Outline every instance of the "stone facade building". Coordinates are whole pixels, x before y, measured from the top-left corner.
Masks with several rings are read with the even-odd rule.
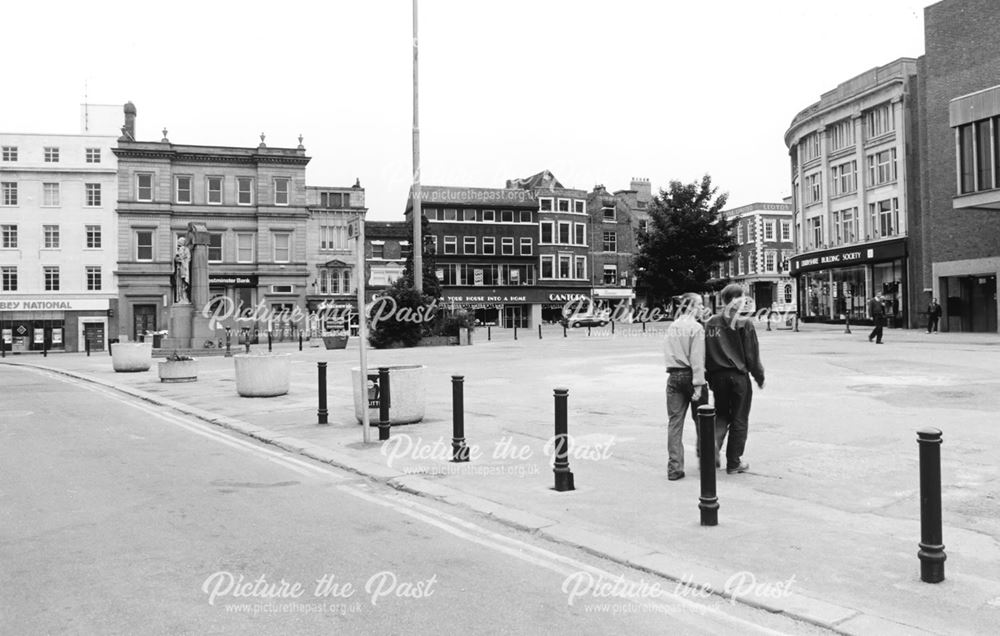
[[[717,278],[743,285],[754,304],[748,308],[751,312],[769,308],[777,312],[795,310],[795,284],[789,273],[789,261],[793,253],[792,230],[792,205],[788,203],[755,203],[721,211],[724,219],[737,221],[733,231],[737,246],[737,250],[729,261],[720,265]]]

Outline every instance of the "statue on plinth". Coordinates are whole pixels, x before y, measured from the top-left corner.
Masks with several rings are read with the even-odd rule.
[[[191,253],[190,249],[187,245],[187,238],[181,236],[177,242],[174,258],[174,273],[173,277],[174,297],[174,303],[190,303],[190,273]]]

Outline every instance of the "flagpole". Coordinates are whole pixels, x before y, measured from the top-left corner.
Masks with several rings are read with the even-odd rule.
[[[422,217],[419,142],[418,78],[418,0],[412,0],[412,18],[413,34],[412,38],[413,56],[413,120],[412,141],[413,169],[412,206],[413,240],[412,250],[413,258],[413,288],[419,293],[423,292]]]

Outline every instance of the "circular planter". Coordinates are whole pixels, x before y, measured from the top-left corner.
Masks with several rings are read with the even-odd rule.
[[[398,365],[388,367],[390,378],[390,407],[389,412],[390,424],[395,425],[415,423],[423,419],[425,411],[425,365]],[[367,394],[362,398],[361,381],[359,368],[352,368],[352,377],[355,413],[356,420],[361,423],[363,419],[363,404],[367,407]],[[369,408],[369,424],[377,425],[379,418],[379,408]],[[378,374],[378,367],[370,367],[367,374]],[[364,382],[367,386],[367,377]]]
[[[323,340],[326,350],[337,349],[345,349],[348,342],[348,336],[323,336]]]
[[[158,362],[158,372],[161,382],[192,382],[197,380],[197,359],[190,360],[172,361],[170,360]]]
[[[116,372],[139,372],[148,371],[152,365],[152,343],[142,343],[130,342],[128,343],[112,343],[111,348],[111,354],[113,367]]]
[[[291,354],[275,354],[238,354],[233,356],[235,368],[237,393],[243,397],[271,397],[283,395],[288,393],[290,384],[290,372]]]

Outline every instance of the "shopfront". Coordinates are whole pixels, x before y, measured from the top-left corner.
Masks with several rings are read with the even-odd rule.
[[[107,341],[110,300],[93,298],[48,300],[44,299],[5,297],[0,303],[0,340],[6,352],[19,353],[51,351],[56,352],[63,351],[72,352],[86,350],[86,341],[90,340],[92,351],[105,349]]]
[[[518,287],[514,288],[446,288],[442,289],[442,303],[445,307],[473,312],[478,324],[498,326],[506,328],[527,328],[546,323],[557,322],[562,316],[562,311],[566,304],[575,300],[590,299],[589,289],[546,289]]]
[[[883,294],[889,326],[898,327],[907,325],[907,259],[906,238],[875,244],[868,244],[796,256],[791,258],[791,272],[797,283],[798,293],[798,311],[802,321],[843,321],[848,315],[853,323],[871,319],[867,303],[877,294]]]
[[[610,315],[619,318],[623,321],[631,321],[635,296],[634,290],[627,288],[593,288],[593,299],[598,309],[611,311]]]

